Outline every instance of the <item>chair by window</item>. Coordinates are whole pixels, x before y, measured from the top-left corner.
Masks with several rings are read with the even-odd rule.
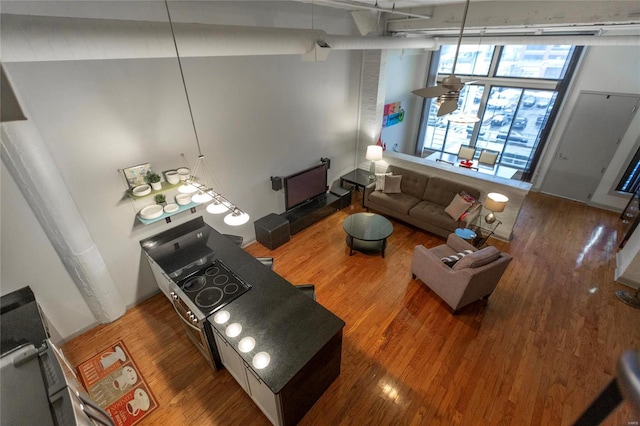
[[[499,152],[486,149],[483,149],[480,154],[480,155],[478,159],[478,163],[484,166],[493,167],[491,168],[495,167],[496,162],[499,155]]]
[[[469,146],[465,145],[461,145],[461,146],[457,155],[458,159],[469,160],[473,160],[475,156],[476,150],[476,148],[474,147]]]

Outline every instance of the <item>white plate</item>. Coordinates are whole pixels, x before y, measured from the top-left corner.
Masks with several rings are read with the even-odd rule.
[[[179,208],[180,207],[176,204],[170,203],[172,204],[167,204],[164,208],[164,212],[167,213],[171,213],[176,212]]]
[[[150,186],[146,184],[142,184],[144,185],[140,185],[133,188],[132,192],[134,196],[142,196],[150,194],[151,190]]]
[[[141,218],[146,219],[153,219],[159,217],[163,214],[163,206],[156,204],[145,207],[140,212],[140,214]]]

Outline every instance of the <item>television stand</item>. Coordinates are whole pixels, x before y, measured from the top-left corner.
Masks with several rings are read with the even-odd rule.
[[[312,225],[322,219],[341,209],[341,198],[331,193],[325,193],[314,198],[279,215],[288,220],[290,225],[290,232],[292,235]]]

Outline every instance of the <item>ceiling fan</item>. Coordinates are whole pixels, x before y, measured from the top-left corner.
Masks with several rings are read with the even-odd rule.
[[[442,79],[441,83],[436,86],[419,89],[412,91],[413,94],[427,98],[437,97],[437,105],[439,106],[437,114],[438,117],[448,114],[454,111],[458,108],[458,102],[460,91],[465,85],[460,78],[455,75],[455,70],[456,66],[467,14],[470,2],[470,0],[467,0],[465,6],[453,64],[452,70],[450,75]]]

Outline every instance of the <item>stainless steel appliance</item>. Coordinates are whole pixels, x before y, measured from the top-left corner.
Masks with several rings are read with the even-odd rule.
[[[213,369],[217,369],[218,355],[215,350],[214,340],[210,327],[205,327],[205,319],[224,306],[250,289],[252,286],[232,271],[219,258],[207,263],[201,268],[178,281],[169,283],[171,300],[175,310],[182,321],[188,336],[207,360]]]
[[[145,252],[158,285],[171,302],[180,319],[189,338],[214,370],[222,367],[211,328],[205,325],[207,317],[251,288],[244,280],[231,271],[229,267],[220,261],[214,250],[208,243],[209,239],[219,236],[212,228],[205,224],[202,216],[143,240],[140,243]]]
[[[4,425],[66,425],[87,426],[104,425],[113,426],[114,422],[106,412],[90,399],[79,384],[73,371],[57,348],[48,340],[38,348],[32,343],[25,343],[0,357],[0,383],[2,398],[0,398],[0,423]]]

